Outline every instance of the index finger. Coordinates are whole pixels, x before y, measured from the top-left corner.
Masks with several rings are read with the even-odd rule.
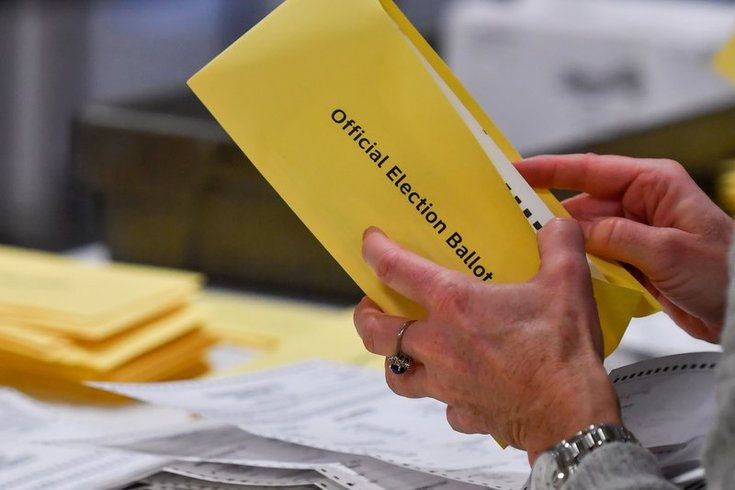
[[[641,173],[652,169],[653,160],[611,155],[579,154],[571,155],[541,155],[522,160],[514,164],[516,168],[533,188],[552,188],[582,191],[598,197],[608,198],[621,196]]]
[[[452,279],[457,279],[457,283],[461,282],[461,277],[454,278],[454,274],[462,276],[459,272],[451,271],[440,266],[401,247],[386,236],[383,232],[376,228],[369,228],[365,233],[363,239],[363,256],[366,261],[375,271],[379,279],[390,288],[430,310],[435,302],[434,292],[443,289],[439,285]]]

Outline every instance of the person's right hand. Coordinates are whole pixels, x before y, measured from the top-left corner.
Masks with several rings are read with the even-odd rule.
[[[680,164],[670,160],[646,159],[586,154],[559,156],[537,156],[516,163],[516,168],[533,187],[577,190],[584,192],[563,202],[564,206],[581,224],[585,234],[587,251],[598,256],[617,260],[638,269],[634,273],[659,301],[675,322],[692,336],[712,342],[718,342],[722,328],[728,283],[727,258],[733,232],[733,220],[715,205],[695,183]]]

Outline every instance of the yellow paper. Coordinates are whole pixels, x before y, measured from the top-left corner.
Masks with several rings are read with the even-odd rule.
[[[97,368],[93,366],[75,365],[42,361],[19,352],[6,351],[0,350],[0,375],[5,376],[9,373],[26,373],[30,376],[43,376],[54,379],[64,379],[70,381],[97,380],[132,381],[154,381],[168,379],[183,372],[190,373],[195,366],[198,373],[202,372],[200,368],[203,364],[204,350],[212,345],[212,339],[200,329],[195,329],[142,354],[111,370]]]
[[[488,284],[527,281],[537,272],[539,262],[535,232],[484,147],[490,140],[505,161],[518,159],[516,152],[390,0],[288,0],[191,79],[190,86],[255,165],[359,286],[387,312],[416,319],[425,315],[421,308],[382,285],[361,258],[361,236],[368,226],[378,226],[403,246],[445,267],[465,272]],[[621,267],[605,265],[594,287],[608,352],[616,347],[632,315],[654,312],[657,304]],[[548,192],[540,192],[544,203],[553,199]]]
[[[102,372],[110,371],[149,351],[156,349],[200,327],[202,323],[202,317],[190,308],[182,308],[116,336],[97,342],[82,342],[62,336],[53,331],[41,331],[13,325],[0,325],[0,350],[19,353],[44,362],[89,368]]]
[[[6,323],[49,329],[82,339],[97,340],[114,335],[185,303],[199,287],[200,277],[194,274],[147,267],[116,264],[101,266],[82,264],[73,260],[49,254],[4,247],[0,247],[0,318]]]
[[[714,65],[715,69],[733,83],[735,83],[735,34],[730,40],[716,56],[714,59]]]

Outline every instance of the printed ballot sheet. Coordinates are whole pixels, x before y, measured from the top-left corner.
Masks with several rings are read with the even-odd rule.
[[[673,479],[688,472],[694,472],[694,476],[702,477],[701,460],[704,438],[715,412],[715,388],[716,382],[714,371],[721,356],[721,352],[703,352],[668,356],[644,361],[611,371],[611,376],[620,400],[624,421],[642,443],[656,454],[665,476]]]
[[[154,475],[149,476],[122,490],[269,490],[274,487],[260,485],[242,484],[235,484],[218,482],[214,483],[210,481],[202,480],[167,472],[161,472]],[[284,488],[291,490],[314,490],[316,487],[312,485],[288,485]]]
[[[341,485],[311,470],[289,471],[281,469],[262,468],[239,465],[201,462],[178,462],[164,468],[165,472],[208,482],[269,487],[295,487],[309,485],[326,490],[341,490],[349,487]]]
[[[349,489],[358,490],[386,490],[390,489],[415,490],[438,487],[448,490],[479,490],[483,487],[448,480],[428,475],[415,474],[407,476],[408,471],[396,468],[391,472],[395,475],[400,473],[402,477],[390,479],[381,472],[377,472],[373,469],[362,467],[363,474],[376,475],[373,481],[361,477],[356,470],[334,466],[321,468],[317,471],[305,470],[287,473],[286,470],[253,467],[234,464],[208,463],[204,462],[194,463],[180,462],[166,467],[163,471],[201,480],[222,483],[285,487],[290,486],[310,485],[327,490]]]
[[[518,489],[529,475],[526,453],[511,448],[503,450],[488,436],[458,434],[446,424],[444,405],[432,399],[410,400],[396,396],[386,386],[382,373],[373,370],[319,361],[313,361],[238,377],[195,381],[137,384],[94,383],[95,386],[155,404],[184,408],[212,419],[233,424],[248,432],[264,437],[331,451],[371,457],[386,463],[452,480],[499,489]]]
[[[528,281],[537,271],[539,262],[535,233],[554,215],[564,215],[563,209],[548,191],[531,189],[510,163],[520,157],[394,4],[388,0],[288,0],[193,77],[188,84],[263,175],[355,281],[385,311],[415,319],[424,316],[423,309],[382,285],[361,257],[361,238],[366,227],[377,226],[405,247],[445,267],[461,271],[484,283]],[[622,267],[592,257],[594,287],[608,354],[616,347],[631,316],[652,313],[657,303]]]
[[[114,488],[158,470],[169,460],[158,456],[139,454],[131,454],[110,449],[52,446],[44,444],[45,440],[53,439],[63,436],[69,437],[74,432],[78,437],[84,430],[57,426],[55,417],[32,400],[13,390],[0,389],[0,488],[7,490],[78,490],[84,488]]]
[[[131,434],[113,438],[77,440],[74,444],[101,446],[170,457],[182,461],[221,463],[253,467],[301,470],[312,470],[354,490],[369,490],[392,489],[413,490],[438,487],[457,490],[470,490],[479,486],[454,481],[432,474],[415,471],[399,466],[389,464],[369,457],[335,452],[258,436],[227,424],[208,422],[171,427],[164,431]]]
[[[121,449],[168,455],[183,460],[314,470],[335,465],[349,468],[377,485],[385,484],[388,471],[386,464],[468,484],[500,489],[521,488],[529,472],[525,453],[512,449],[501,450],[489,437],[454,433],[445,421],[445,405],[429,399],[413,400],[397,397],[386,387],[381,373],[361,368],[314,361],[278,369],[231,378],[184,382],[143,384],[95,383],[98,387],[153,403],[188,409],[212,419],[236,425],[244,430],[236,433],[214,423],[167,433],[131,436],[106,442]],[[619,394],[625,423],[659,458],[666,475],[673,479],[700,468],[699,449],[714,410],[714,369],[721,355],[718,351],[670,356],[638,363],[615,370],[610,375]],[[405,478],[417,478],[412,473],[392,477]]]

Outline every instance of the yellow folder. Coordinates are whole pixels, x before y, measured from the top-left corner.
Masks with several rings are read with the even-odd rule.
[[[403,246],[445,267],[459,270],[487,283],[526,281],[536,273],[539,263],[535,231],[564,210],[548,191],[532,191],[510,163],[520,157],[391,0],[288,0],[189,80],[189,85],[264,176],[367,295],[390,313],[419,319],[424,313],[421,308],[382,285],[361,258],[361,236],[366,227],[378,226]],[[594,286],[608,354],[616,347],[632,315],[650,314],[659,305],[621,266],[592,258]]]

